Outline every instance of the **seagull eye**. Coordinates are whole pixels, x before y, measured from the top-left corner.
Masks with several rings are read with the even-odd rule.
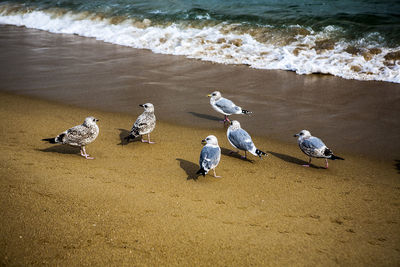
[[[93,119],[93,123],[95,120],[96,119]]]
[[[143,106],[146,108],[149,106],[145,105]]]
[[[300,133],[300,135],[303,135],[303,133]]]

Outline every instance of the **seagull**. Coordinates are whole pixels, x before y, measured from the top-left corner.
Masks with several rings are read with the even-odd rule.
[[[320,158],[325,158],[325,167],[327,170],[328,166],[328,160],[326,159],[337,160],[335,159],[341,160],[345,160],[342,158],[334,155],[332,151],[322,142],[322,140],[316,137],[312,136],[310,132],[306,130],[302,130],[297,134],[294,135],[294,137],[298,137],[298,144],[303,153],[305,153],[308,157],[309,155],[309,160],[308,164],[302,166],[309,167],[311,162],[311,157]]]
[[[240,124],[238,121],[234,120],[231,123],[231,124],[227,130],[227,136],[228,140],[232,146],[238,149],[246,151],[245,152],[245,157],[241,157],[246,159],[246,153],[247,151],[254,155],[259,157],[262,159],[263,154],[264,155],[268,155],[266,153],[258,149],[257,149],[252,140],[250,135],[243,129],[242,129]]]
[[[130,134],[125,139],[128,143],[130,139],[134,139],[140,135],[141,137],[141,141],[144,142],[148,142],[149,144],[153,144],[155,143],[150,141],[150,133],[154,130],[156,123],[156,118],[154,112],[154,108],[153,104],[149,103],[145,103],[147,104],[143,104],[139,105],[139,106],[144,108],[144,112],[139,116],[132,127]],[[148,140],[144,140],[142,136],[146,134],[147,134]]]
[[[201,151],[199,162],[200,167],[200,171],[199,169],[196,174],[200,174],[204,176],[208,173],[210,169],[213,169],[214,175],[215,178],[219,178],[221,176],[217,176],[215,170],[219,163],[221,155],[221,150],[218,144],[218,142],[217,138],[213,135],[210,135],[205,138],[207,139],[202,140],[202,144],[205,144],[202,150]]]
[[[253,113],[249,111],[244,109],[236,105],[230,100],[222,97],[220,91],[216,91],[212,93],[207,96],[210,97],[210,103],[214,110],[225,115],[224,121],[222,122],[230,122],[228,116],[234,114],[244,114],[248,115]]]
[[[95,159],[86,153],[85,146],[89,144],[94,141],[97,137],[99,133],[99,126],[95,123],[99,120],[91,116],[86,118],[82,124],[73,127],[63,132],[54,138],[50,138],[42,139],[42,141],[46,141],[52,144],[56,144],[57,143],[61,144],[65,144],[73,146],[80,146],[80,154],[87,159]]]

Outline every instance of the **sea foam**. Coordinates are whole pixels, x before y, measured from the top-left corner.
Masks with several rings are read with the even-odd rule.
[[[90,37],[106,42],[141,49],[149,49],[155,53],[179,55],[202,60],[225,64],[244,64],[257,69],[277,69],[294,71],[299,74],[305,74],[320,73],[333,75],[347,79],[368,80],[373,80],[400,83],[400,60],[397,56],[400,52],[400,47],[395,48],[375,47],[371,44],[361,45],[362,49],[351,49],[353,44],[341,40],[329,43],[329,36],[342,29],[336,27],[328,26],[323,31],[317,32],[308,29],[306,34],[300,34],[293,35],[290,41],[281,41],[271,37],[260,40],[254,32],[229,30],[238,26],[223,23],[207,26],[197,27],[176,23],[172,23],[168,25],[158,25],[147,19],[139,21],[125,18],[117,20],[110,18],[100,17],[87,12],[76,13],[72,12],[59,12],[47,10],[10,11],[8,6],[1,6],[0,23],[38,29],[54,33],[75,34],[86,37]],[[364,40],[358,40],[358,46]]]

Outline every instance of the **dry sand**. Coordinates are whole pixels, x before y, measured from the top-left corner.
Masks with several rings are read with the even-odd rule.
[[[159,121],[152,137],[157,143],[153,145],[135,142],[122,146],[121,142],[136,116],[84,109],[0,92],[1,147],[0,190],[0,265],[124,265],[249,266],[315,265],[336,266],[395,266],[400,264],[400,195],[399,166],[390,161],[378,161],[340,152],[346,161],[331,161],[330,169],[323,169],[323,160],[314,160],[314,167],[306,168],[301,166],[305,157],[298,148],[294,137],[291,145],[256,136],[253,138],[257,146],[271,154],[263,160],[253,157],[251,162],[228,154],[230,147],[222,124],[216,129],[185,127]],[[79,155],[79,149],[66,146],[46,144],[40,141],[81,122],[88,114],[100,118],[100,136],[86,150],[97,159],[87,161]],[[223,152],[217,174],[223,176],[219,180],[209,175],[193,179],[198,167],[198,159],[201,148],[200,140],[212,133],[218,137]]]

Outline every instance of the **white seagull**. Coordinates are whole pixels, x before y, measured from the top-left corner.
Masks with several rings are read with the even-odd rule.
[[[230,122],[228,116],[234,114],[244,114],[248,115],[253,113],[249,111],[244,109],[236,105],[230,100],[222,97],[220,91],[216,91],[212,93],[207,96],[210,97],[210,103],[214,110],[225,115],[224,121],[222,122],[226,122],[226,121]]]
[[[144,108],[144,112],[139,116],[132,127],[130,134],[125,139],[128,143],[130,139],[134,139],[140,135],[142,137],[141,140],[143,142],[148,142],[149,144],[153,144],[155,143],[150,141],[150,134],[154,129],[156,125],[156,117],[154,113],[154,108],[153,104],[149,103],[138,105]],[[143,135],[144,135],[147,134],[148,139],[147,141],[143,139]]]
[[[302,130],[297,134],[294,135],[294,137],[298,137],[298,144],[302,152],[309,156],[309,160],[308,164],[302,166],[309,167],[311,162],[311,157],[318,158],[325,158],[325,168],[328,168],[328,160],[326,159],[337,160],[335,159],[341,160],[345,160],[342,158],[334,155],[332,151],[322,142],[322,140],[316,137],[312,136],[310,132],[306,130]]]
[[[254,155],[260,157],[261,159],[263,155],[267,155],[266,153],[258,149],[257,149],[252,140],[250,135],[243,129],[242,130],[240,123],[234,119],[231,123],[231,124],[227,130],[227,137],[230,144],[234,147],[241,150],[245,151],[245,156],[243,157],[242,155],[242,158],[246,158],[246,153],[247,151]]]
[[[54,138],[50,138],[42,139],[42,141],[46,141],[52,144],[56,144],[57,143],[61,144],[65,144],[73,146],[80,146],[80,154],[87,159],[94,159],[93,157],[89,157],[90,155],[86,153],[85,146],[89,144],[94,141],[97,137],[99,133],[99,126],[95,123],[99,120],[91,116],[86,118],[82,124],[73,127],[63,132]]]
[[[214,173],[214,177],[218,178],[221,177],[216,175],[215,169],[218,165],[220,161],[221,154],[221,150],[218,144],[218,140],[217,139],[214,135],[210,135],[205,138],[207,139],[202,140],[202,144],[205,144],[202,150],[201,150],[199,162],[200,167],[200,171],[199,169],[196,174],[200,174],[204,176],[209,172],[209,170],[213,169]]]

